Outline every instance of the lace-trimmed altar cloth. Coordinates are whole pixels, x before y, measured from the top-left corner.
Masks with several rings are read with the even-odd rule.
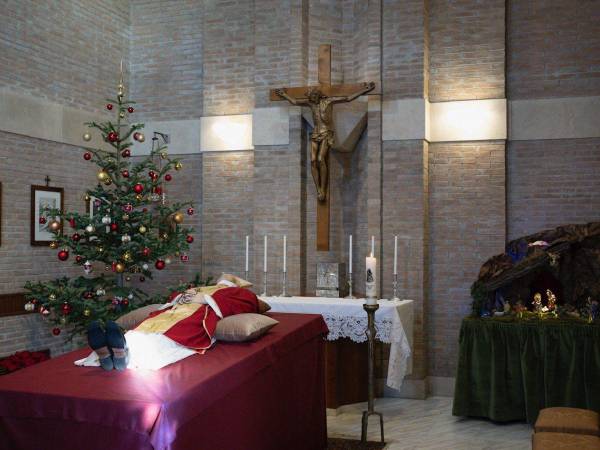
[[[352,299],[309,297],[267,297],[263,299],[270,304],[273,312],[296,313],[321,314],[329,329],[328,340],[332,341],[342,338],[348,338],[355,342],[363,342],[367,341],[366,331],[367,327],[367,315],[363,308],[364,299]],[[379,300],[379,308],[375,314],[376,338],[382,342],[391,344],[387,378],[386,384],[393,389],[400,389],[405,375],[412,373],[412,363],[411,352],[413,329],[413,300],[392,301],[386,300]]]

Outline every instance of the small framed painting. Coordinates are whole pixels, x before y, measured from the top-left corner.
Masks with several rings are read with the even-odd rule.
[[[88,201],[86,201],[86,213],[89,214],[89,218],[92,219],[98,212],[100,208],[100,200],[93,196],[90,196]]]
[[[59,188],[46,186],[41,186],[31,185],[31,246],[45,246],[54,239],[54,235],[47,229],[51,219],[46,217],[47,221],[40,222],[40,217],[44,217],[44,210],[47,208],[55,208],[64,211],[64,193],[63,188]]]

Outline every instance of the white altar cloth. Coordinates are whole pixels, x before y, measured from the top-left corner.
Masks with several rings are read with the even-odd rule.
[[[355,342],[365,342],[367,337],[365,332],[367,328],[367,315],[363,307],[364,299],[353,299],[310,297],[265,297],[264,299],[271,307],[273,312],[318,314],[322,315],[329,329],[328,340],[332,341],[342,338],[348,338]],[[391,301],[387,300],[379,300],[379,309],[375,312],[376,338],[382,342],[391,344],[388,372],[386,384],[391,388],[400,389],[405,375],[412,373],[412,365],[411,352],[413,329],[413,300],[407,300]]]

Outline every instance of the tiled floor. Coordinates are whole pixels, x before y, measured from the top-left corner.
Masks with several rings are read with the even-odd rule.
[[[386,450],[510,450],[530,449],[532,428],[526,423],[498,424],[484,420],[460,418],[451,415],[452,399],[445,397],[432,397],[425,400],[397,399],[387,398],[376,400],[375,410],[384,414],[385,439],[388,443]],[[360,439],[361,425],[361,412],[366,408],[366,404],[343,406],[337,416],[328,416],[328,437],[342,437]],[[376,417],[372,417],[369,426],[368,440],[379,440],[379,426]]]

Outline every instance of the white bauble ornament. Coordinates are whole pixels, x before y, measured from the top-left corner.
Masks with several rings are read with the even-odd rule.
[[[167,257],[165,260],[166,265],[167,264],[171,264],[171,259]]]
[[[93,270],[93,268],[91,262],[88,260],[84,262],[83,266],[82,266],[84,271],[86,274],[90,274]]]
[[[131,237],[127,234],[123,234],[125,235],[122,235],[121,239],[123,243],[129,243],[131,241]]]
[[[105,295],[105,290],[100,288],[100,289],[97,290],[96,293],[97,296],[100,297],[104,295]]]
[[[93,233],[95,231],[95,227],[91,224],[89,224],[85,227],[85,231],[88,233]]]
[[[24,306],[24,309],[29,312],[33,311],[35,308],[35,304],[31,302],[27,302]]]
[[[107,215],[105,215],[102,219],[102,223],[107,225],[111,223],[111,217]]]
[[[143,271],[144,270],[148,270],[149,267],[148,264],[144,263],[142,266]]]

